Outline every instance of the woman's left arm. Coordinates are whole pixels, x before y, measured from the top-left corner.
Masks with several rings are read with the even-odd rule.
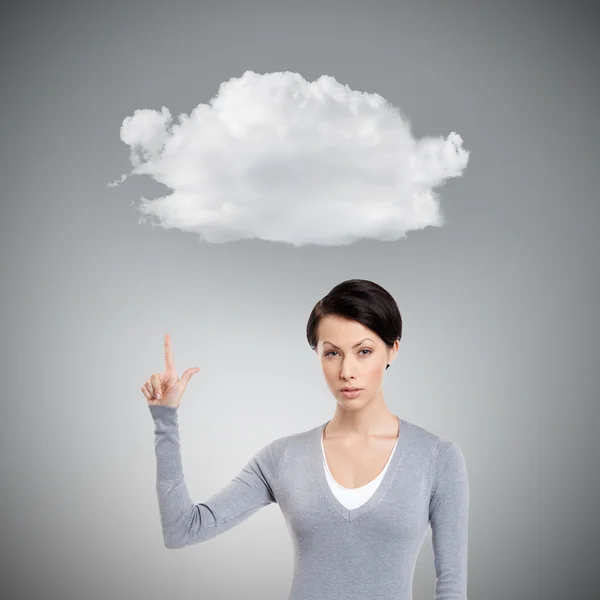
[[[429,518],[432,531],[432,541],[436,576],[435,593],[435,600],[467,600],[467,574],[469,507],[469,484],[465,458],[460,448],[455,442],[440,438],[437,445],[433,471],[432,491],[430,499]]]

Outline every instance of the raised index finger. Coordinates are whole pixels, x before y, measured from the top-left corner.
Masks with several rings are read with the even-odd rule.
[[[165,353],[165,359],[166,371],[174,370],[174,364],[172,352],[172,348],[170,335],[166,334],[164,337]]]

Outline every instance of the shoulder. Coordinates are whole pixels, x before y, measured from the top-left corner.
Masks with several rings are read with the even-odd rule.
[[[297,455],[306,455],[310,447],[311,440],[314,440],[317,433],[318,426],[311,429],[297,433],[289,434],[275,438],[263,445],[254,455],[251,459],[263,473],[268,474],[273,481],[277,480],[282,470],[282,466],[286,457]]]
[[[413,423],[407,422],[407,427],[409,431],[409,442],[414,451],[418,453],[421,459],[430,465],[430,476],[434,488],[437,481],[443,476],[453,475],[460,476],[466,474],[466,461],[460,445],[455,441],[438,435],[433,432]]]
[[[435,495],[438,489],[455,489],[457,485],[462,488],[468,488],[468,477],[467,466],[464,454],[458,443],[447,438],[439,437],[437,442],[431,470],[431,493]]]
[[[402,433],[402,426],[406,427],[406,433],[412,446],[419,446],[424,449],[431,450],[435,449],[436,444],[440,438],[434,433],[415,423],[402,419],[401,422],[401,435]]]
[[[274,439],[264,444],[254,455],[254,459],[262,465],[278,468],[286,449],[288,436],[283,436]]]
[[[284,455],[305,455],[310,449],[317,439],[318,429],[323,425],[319,425],[309,429],[278,437],[264,445],[259,452],[261,457],[271,461],[283,458]]]
[[[431,454],[432,458],[437,462],[455,458],[460,455],[462,456],[462,451],[459,445],[454,441],[438,435],[433,432],[413,423],[406,422],[410,430],[411,445],[420,447],[429,454]]]
[[[418,457],[419,461],[425,464],[431,464],[435,461],[440,442],[443,442],[442,438],[431,431],[423,427],[404,419],[401,423],[401,431],[400,435],[402,435],[402,427],[404,426],[408,445],[412,453]]]
[[[278,437],[268,442],[261,447],[256,454],[256,458],[263,461],[272,462],[280,462],[286,452],[290,451],[296,448],[302,449],[307,447],[315,436],[318,426],[307,430]]]

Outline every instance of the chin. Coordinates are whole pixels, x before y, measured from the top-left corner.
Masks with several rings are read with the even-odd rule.
[[[369,395],[365,395],[366,389],[363,389],[363,391],[358,397],[354,398],[346,398],[340,391],[338,396],[342,402],[346,405],[359,406],[368,403],[371,399]]]
[[[349,412],[358,411],[362,409],[366,404],[365,402],[356,402],[356,400],[346,400],[345,398],[343,405],[344,410],[348,411]]]

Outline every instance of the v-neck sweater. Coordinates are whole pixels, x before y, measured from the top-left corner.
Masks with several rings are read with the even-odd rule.
[[[466,462],[462,451],[456,442],[442,438],[411,422],[401,418],[397,445],[378,487],[365,503],[351,510],[340,503],[329,486],[323,466],[322,435],[327,422],[305,431],[277,438],[260,448],[230,482],[203,502],[195,503],[190,496],[183,472],[177,408],[148,404],[155,425],[154,440],[157,464],[156,487],[164,545],[170,549],[183,548],[210,540],[243,522],[262,507],[275,503],[279,505],[293,544],[294,568],[288,600],[411,600],[415,563],[430,525],[436,577],[434,600],[467,600],[467,573],[469,490]]]
[[[338,483],[333,476],[328,465],[324,446],[323,437],[321,437],[321,447],[323,458],[323,466],[328,484],[331,490],[339,502],[347,508],[355,508],[361,505],[369,499],[379,486],[390,464],[397,445],[397,439],[385,465],[379,474],[371,481],[357,488],[348,488]]]

